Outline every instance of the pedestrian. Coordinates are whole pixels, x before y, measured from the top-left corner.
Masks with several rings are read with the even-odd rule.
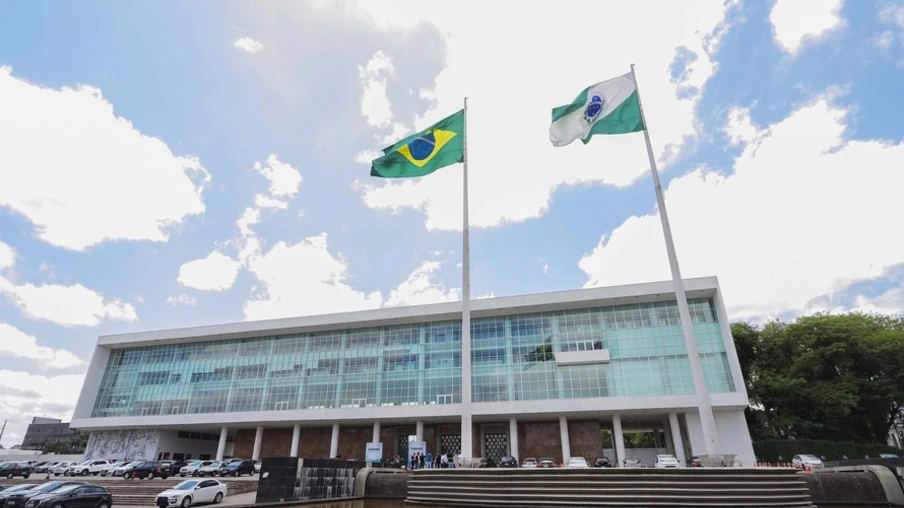
[[[447,459],[448,466],[451,470],[455,468],[454,455],[451,453],[449,453]]]
[[[424,469],[426,460],[425,455],[421,453],[419,453],[419,467],[420,469]]]
[[[433,456],[430,452],[429,450],[428,450],[425,455],[425,462],[427,470],[432,468]]]
[[[441,461],[441,468],[448,468],[448,455],[446,454],[442,454],[440,459]]]

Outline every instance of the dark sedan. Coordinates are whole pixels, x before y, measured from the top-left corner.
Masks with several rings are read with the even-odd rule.
[[[25,462],[7,462],[0,465],[0,477],[4,477],[12,480],[15,476],[20,476],[26,479],[32,474],[32,464]]]
[[[0,492],[0,506],[2,506],[7,498],[12,495],[18,492],[22,492],[33,489],[39,485],[35,484],[21,484],[14,486],[8,487],[1,491]]]
[[[498,467],[503,468],[518,468],[519,464],[518,460],[514,457],[510,456],[506,456],[501,458],[499,462]]]
[[[614,467],[611,461],[608,457],[597,457],[594,463],[594,467],[601,468],[606,467],[606,468],[610,467]]]
[[[494,459],[490,458],[481,458],[479,463],[478,468],[496,468],[497,464]]]
[[[84,485],[84,482],[72,481],[53,481],[47,482],[25,491],[15,493],[6,497],[5,508],[24,508],[28,500],[37,495],[45,494],[70,485]]]
[[[108,508],[112,507],[112,496],[106,488],[93,485],[68,485],[49,492],[33,496],[26,503],[25,508]]]
[[[232,476],[236,477],[247,474],[252,477],[255,473],[254,461],[248,460],[240,460],[238,461],[233,461],[220,468],[219,473],[220,476]]]

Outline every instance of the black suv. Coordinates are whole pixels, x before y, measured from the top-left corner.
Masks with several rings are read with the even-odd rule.
[[[498,467],[503,468],[518,468],[519,464],[518,460],[514,457],[510,456],[506,456],[501,458],[498,464]]]
[[[26,462],[7,462],[0,465],[0,477],[4,477],[8,479],[11,479],[17,476],[20,476],[27,479],[32,474],[32,465]]]
[[[130,470],[123,474],[123,478],[129,480],[133,478],[144,479],[152,479],[158,477],[164,479],[174,475],[173,463],[168,461],[148,461],[134,467]]]
[[[234,460],[219,469],[219,476],[233,476],[237,477],[246,474],[252,477],[255,473],[254,461],[249,460]]]
[[[606,468],[611,467],[613,467],[612,463],[608,457],[597,457],[594,462],[593,467],[601,468],[606,467]]]

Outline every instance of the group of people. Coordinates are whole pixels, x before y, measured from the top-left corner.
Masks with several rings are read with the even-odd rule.
[[[429,450],[425,453],[416,452],[411,455],[408,462],[408,468],[414,470],[419,469],[446,468],[455,469],[455,461],[452,453],[441,453],[434,456]]]

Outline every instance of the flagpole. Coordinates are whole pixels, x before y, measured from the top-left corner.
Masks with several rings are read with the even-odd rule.
[[[721,454],[721,443],[716,426],[693,328],[682,277],[680,271],[667,213],[663,194],[647,124],[644,114],[633,63],[631,65],[631,75],[635,83],[644,134],[665,242],[671,271],[681,324],[685,341],[696,396],[707,455],[713,456]]]
[[[470,458],[472,453],[472,413],[470,319],[470,257],[469,224],[468,171],[468,128],[468,98],[464,97],[463,155],[463,196],[462,277],[462,310],[461,345],[461,406],[462,410],[461,423],[461,447],[460,454],[462,458]]]

